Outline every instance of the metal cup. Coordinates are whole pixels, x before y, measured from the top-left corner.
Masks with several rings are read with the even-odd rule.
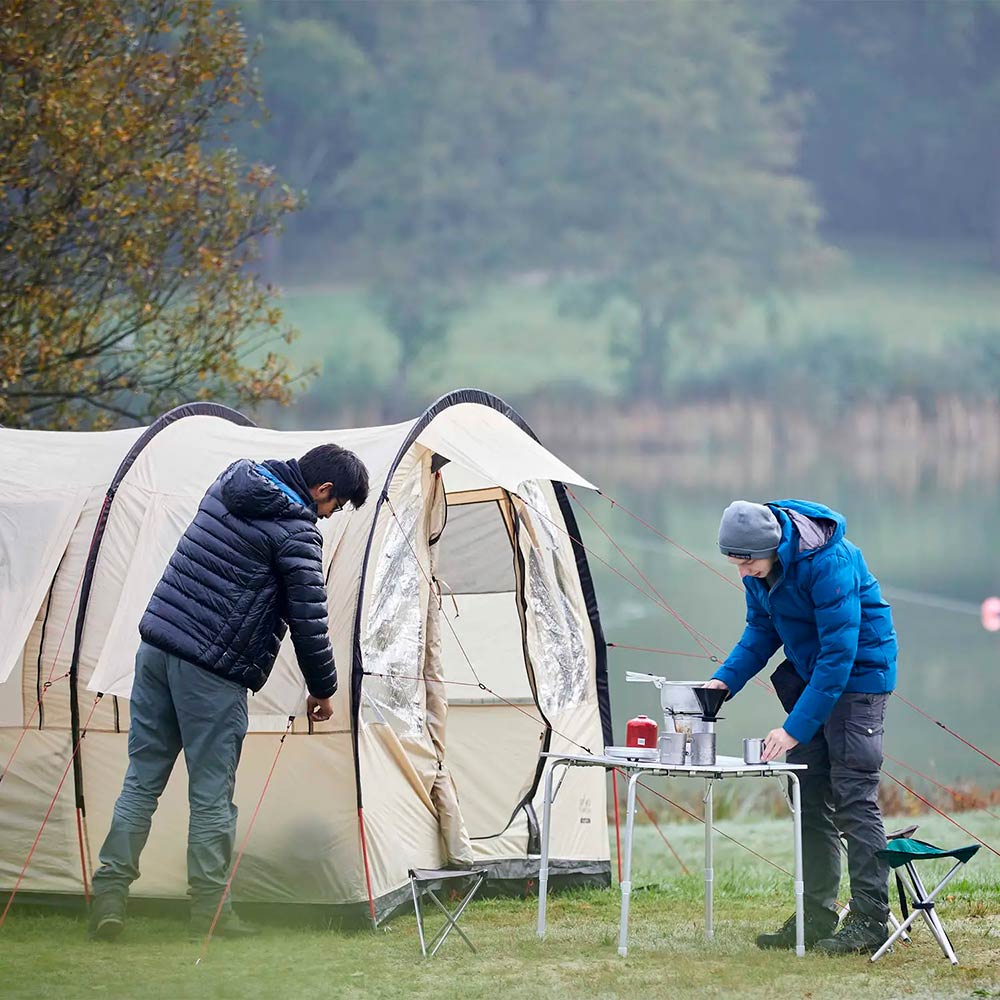
[[[678,732],[669,732],[660,736],[658,743],[661,763],[672,765],[681,765],[685,764],[686,734]]]
[[[747,738],[743,740],[743,758],[745,763],[750,764],[759,764],[763,763],[764,744],[765,742],[763,738]]]
[[[712,765],[716,763],[716,734],[712,732],[694,732],[691,738],[691,764],[696,765]]]

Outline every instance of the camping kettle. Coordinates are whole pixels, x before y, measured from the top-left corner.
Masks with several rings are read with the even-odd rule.
[[[626,747],[654,748],[657,746],[658,727],[655,721],[643,715],[641,715],[628,721],[626,732]]]

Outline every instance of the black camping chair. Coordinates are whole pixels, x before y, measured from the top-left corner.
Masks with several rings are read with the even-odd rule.
[[[474,953],[476,949],[458,924],[459,919],[485,880],[487,868],[461,870],[443,869],[409,869],[409,875],[422,953],[425,958],[433,957],[452,929],[456,930]],[[437,932],[429,945],[425,940],[421,900],[428,896],[445,916],[445,923]],[[458,889],[463,881],[467,883],[464,894],[453,911],[449,911],[436,894],[450,884]]]

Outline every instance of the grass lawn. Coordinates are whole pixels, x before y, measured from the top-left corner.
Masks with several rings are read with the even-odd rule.
[[[203,964],[194,966],[202,946],[187,942],[185,924],[170,919],[132,918],[122,938],[113,945],[86,942],[83,921],[15,908],[0,934],[0,995],[7,1000],[90,997],[147,1000],[309,998],[499,998],[721,997],[889,998],[1000,997],[1000,859],[983,848],[965,871],[965,879],[953,882],[941,910],[962,964],[952,969],[921,922],[909,947],[902,947],[873,966],[864,959],[759,952],[752,943],[759,929],[776,927],[792,910],[791,886],[785,876],[718,837],[716,861],[716,939],[704,941],[700,826],[690,821],[664,828],[691,873],[683,876],[650,825],[637,828],[629,957],[617,958],[618,892],[586,891],[550,898],[548,936],[543,943],[535,938],[535,900],[479,900],[470,907],[461,923],[480,951],[473,956],[454,933],[433,961],[421,961],[413,915],[401,916],[381,930],[351,933],[266,927],[254,942],[214,941]],[[719,827],[787,868],[791,860],[789,823],[770,819],[723,822]],[[920,835],[934,842],[958,846],[968,839],[939,817],[921,817]],[[957,818],[993,845],[1000,843],[1000,821],[981,813]]]
[[[781,298],[776,304],[780,320],[776,329],[769,329],[764,308],[749,307],[733,324],[705,341],[674,345],[672,377],[709,376],[734,353],[783,349],[832,335],[879,344],[894,357],[913,350],[935,356],[964,334],[996,329],[1000,309],[1000,281],[977,248],[929,249],[918,245],[856,246],[845,252],[842,265],[827,276],[822,285]],[[582,387],[606,396],[616,392],[623,366],[615,332],[625,318],[612,312],[596,320],[566,315],[559,310],[560,291],[535,282],[517,282],[491,288],[454,319],[446,347],[421,359],[410,374],[411,389],[417,398],[430,400],[444,390],[467,385],[483,386],[502,395],[523,396],[547,386]],[[359,288],[293,287],[287,289],[283,302],[287,319],[303,333],[288,351],[298,364],[318,364],[329,381],[325,394],[387,383],[396,365],[397,347]]]

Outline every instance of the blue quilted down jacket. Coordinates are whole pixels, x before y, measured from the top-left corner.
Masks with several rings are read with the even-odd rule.
[[[147,643],[257,692],[267,680],[286,630],[291,632],[296,655],[309,692],[318,699],[331,696],[337,689],[337,677],[328,630],[327,600],[322,565],[322,540],[306,483],[295,462],[239,460],[228,467],[209,488],[193,520],[181,538],[147,606],[138,630]]]
[[[889,606],[882,598],[878,582],[869,570],[860,550],[845,537],[846,522],[842,515],[816,502],[788,499],[766,504],[777,517],[783,534],[777,552],[781,574],[770,590],[763,579],[744,577],[747,617],[744,635],[714,676],[727,684],[732,697],[766,664],[782,644],[786,657],[807,685],[783,727],[801,743],[807,742],[827,720],[842,692],[886,693],[895,689],[897,641]]]

